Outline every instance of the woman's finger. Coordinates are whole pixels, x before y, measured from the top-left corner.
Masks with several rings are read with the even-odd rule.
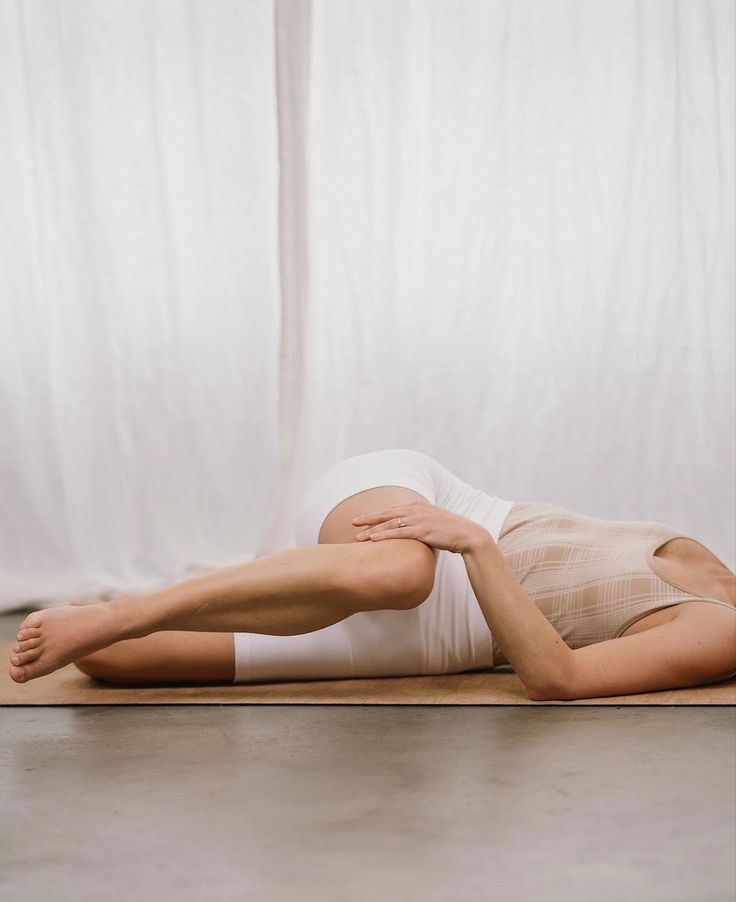
[[[380,522],[364,525],[356,534],[356,538],[367,538],[369,532],[375,532],[383,528],[387,528],[386,521],[380,521]]]
[[[413,512],[416,508],[425,503],[419,500],[410,502],[406,502],[402,504],[387,507],[379,510],[354,517],[351,522],[355,523],[366,518],[375,517],[385,519],[408,511]]]
[[[406,518],[399,514],[388,518],[384,516],[377,519],[369,518],[369,522],[366,522],[361,528],[360,526],[358,535],[363,534],[371,530],[391,528],[400,528],[404,529],[410,525]],[[402,526],[399,521],[404,521]]]
[[[398,528],[389,527],[387,524],[382,523],[380,524],[371,526],[356,534],[355,538],[359,541],[364,541],[381,537],[381,538],[395,534],[399,537],[413,537],[410,526]]]
[[[369,538],[373,541],[377,541],[388,538],[414,538],[413,532],[414,531],[407,527],[400,527],[402,528],[390,529],[386,529],[377,531],[373,530],[369,535]]]
[[[399,505],[391,507],[385,508],[381,510],[354,517],[351,522],[357,525],[362,522],[368,522],[372,520],[374,522],[383,521],[396,516],[401,515],[402,512],[406,512],[406,505]]]
[[[399,528],[397,524],[397,518],[395,516],[387,520],[384,519],[377,523],[367,525],[355,534],[356,539],[366,539],[370,537],[370,534],[374,534],[378,532],[385,532],[390,530],[399,529],[403,535],[406,535],[406,531],[415,525],[406,522]]]
[[[376,522],[388,519],[392,514],[395,515],[390,509],[384,509],[384,510],[373,512],[358,516],[353,518],[352,523],[357,524],[364,522],[370,522],[368,521]]]

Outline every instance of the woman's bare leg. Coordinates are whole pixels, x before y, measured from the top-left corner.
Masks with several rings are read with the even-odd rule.
[[[333,624],[358,611],[382,606],[388,597],[391,607],[402,607],[411,603],[409,596],[414,594],[410,579],[406,577],[406,565],[419,549],[391,547],[385,544],[330,544],[293,548],[186,580],[144,596],[130,596],[109,602],[108,607],[117,606],[125,633],[121,638],[132,638],[160,630],[230,631],[285,635],[305,633]],[[420,545],[414,540],[393,540],[398,544]]]
[[[120,641],[75,661],[74,666],[83,673],[101,681],[118,685],[135,686],[171,684],[232,684],[235,676],[235,651],[233,634],[224,632],[160,631],[144,637]]]
[[[328,626],[362,610],[411,607],[421,602],[431,592],[434,570],[425,568],[428,560],[435,561],[427,545],[412,539],[393,539],[378,543],[330,544],[293,548],[196,577],[156,592],[122,597],[100,605],[68,606],[33,612],[23,622],[17,636],[20,649],[11,654],[10,676],[20,683],[46,674],[106,646],[162,630],[248,632],[290,636]]]

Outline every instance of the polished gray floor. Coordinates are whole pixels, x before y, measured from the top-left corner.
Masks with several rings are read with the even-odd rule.
[[[511,707],[231,706],[81,707],[1,709],[0,816],[0,898],[11,900],[255,900],[307,902],[526,900],[732,902],[736,889],[736,733],[733,707]]]

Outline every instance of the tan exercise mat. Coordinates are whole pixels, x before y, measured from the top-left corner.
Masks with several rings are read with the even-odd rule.
[[[666,690],[644,694],[570,701],[533,702],[515,673],[491,671],[430,676],[310,681],[229,685],[122,688],[95,681],[71,665],[25,684],[16,684],[10,679],[7,668],[12,642],[0,643],[0,660],[2,668],[0,679],[0,705],[111,705],[134,704],[342,704],[461,705],[601,705],[700,705],[705,704],[736,705],[736,677],[721,683],[687,689]]]

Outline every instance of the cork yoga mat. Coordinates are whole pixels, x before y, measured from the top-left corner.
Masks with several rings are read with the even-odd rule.
[[[9,677],[5,663],[9,658],[11,642],[0,643],[0,659],[3,663],[0,679],[0,705],[62,706],[67,705],[256,704],[413,705],[736,705],[736,677],[721,683],[688,689],[666,690],[643,694],[570,701],[531,702],[518,676],[511,672],[479,672],[430,676],[310,681],[232,685],[131,687],[117,687],[94,680],[71,665],[25,684],[16,684]]]

